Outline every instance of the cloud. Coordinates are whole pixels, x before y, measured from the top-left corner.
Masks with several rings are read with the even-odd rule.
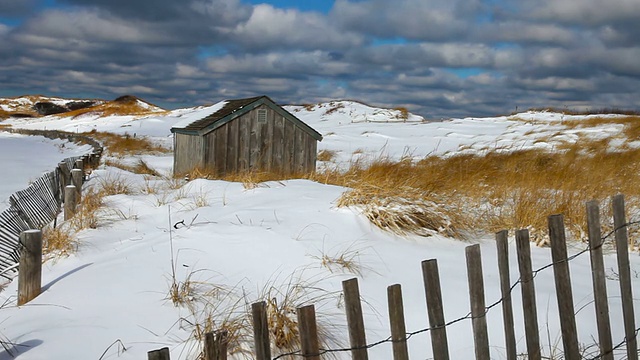
[[[277,76],[285,78],[308,78],[314,76],[327,76],[332,77],[350,74],[355,70],[350,63],[333,59],[330,53],[317,50],[318,51],[312,51],[273,52],[262,54],[229,55],[222,57],[218,57],[208,60],[207,65],[208,69],[217,74],[236,74],[240,76],[243,74],[251,74],[254,76],[259,76],[270,77]]]
[[[2,17],[21,17],[31,13],[36,6],[40,2],[37,0],[2,0],[0,3],[0,14],[2,14]]]
[[[412,40],[420,40],[443,41],[462,36],[472,28],[474,23],[473,12],[481,7],[478,0],[432,0],[428,1],[410,0],[401,0],[393,1],[381,0],[361,1],[337,0],[330,14],[341,27],[374,36],[385,38],[396,38],[400,37]]]
[[[506,21],[487,24],[482,26],[477,36],[478,40],[496,43],[506,42],[511,43],[551,45],[570,45],[579,41],[579,35],[570,29],[554,24],[534,23],[530,23],[519,21]]]
[[[186,0],[182,1],[168,0],[138,0],[134,1],[126,0],[61,0],[65,3],[84,7],[101,9],[109,12],[124,19],[134,19],[165,23],[165,24],[178,23],[188,24],[189,21],[198,23],[207,20],[216,26],[229,27],[246,18],[250,15],[251,7],[243,4],[240,0]]]
[[[300,49],[343,49],[353,46],[359,46],[363,41],[363,37],[352,32],[344,31],[333,24],[326,18],[316,13],[305,13],[292,9],[279,9],[267,4],[261,4],[254,7],[250,17],[247,21],[239,24],[232,32],[234,39],[245,46],[246,50],[250,51],[280,48],[287,48],[294,47]]]
[[[640,2],[633,0],[576,0],[570,1],[540,0],[528,0],[523,2],[523,14],[527,14],[531,19],[540,20],[591,27],[605,25],[617,22],[627,22],[630,24],[637,24],[638,13],[640,15]]]
[[[251,5],[238,0],[137,0],[65,0],[65,8],[24,9],[28,1],[6,0],[0,7],[10,3],[22,9],[20,22],[0,24],[0,79],[3,93],[32,93],[113,98],[131,91],[164,106],[200,105],[228,98],[266,94],[283,103],[309,103],[347,97],[382,106],[403,106],[432,117],[491,115],[531,107],[563,107],[580,106],[640,108],[640,28],[630,19],[638,13],[636,1],[614,0],[603,7],[603,0],[578,0],[567,6],[561,2],[524,0],[517,2],[466,0],[336,0],[329,14],[277,7],[270,3]]]

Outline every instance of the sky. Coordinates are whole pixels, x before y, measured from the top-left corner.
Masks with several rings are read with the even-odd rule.
[[[53,96],[111,99],[129,93],[166,108],[211,104],[222,100],[266,94],[280,104],[314,103],[337,99],[354,99],[376,106],[405,108],[429,118],[496,115],[532,108],[556,108],[573,110],[615,108],[640,111],[640,0],[517,0],[338,0],[332,1],[184,0],[0,0],[0,97],[34,94]]]

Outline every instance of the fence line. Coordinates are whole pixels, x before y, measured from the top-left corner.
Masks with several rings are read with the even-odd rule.
[[[102,151],[101,145],[96,141],[85,136],[56,131],[9,129],[2,129],[4,131],[35,136],[42,136],[52,139],[62,139],[91,145],[94,150],[83,156],[68,157],[60,162],[55,170],[46,173],[32,183],[25,189],[16,192],[9,197],[9,207],[0,213],[0,277],[10,280],[14,278],[17,271],[17,265],[20,259],[20,246],[19,237],[22,232],[32,229],[41,229],[55,219],[60,212],[64,194],[64,185],[70,183],[69,175],[78,159],[84,159],[88,166],[95,167],[99,162]]]
[[[402,347],[394,346],[398,343],[406,344],[409,339],[416,335],[428,332],[432,332],[438,330],[446,331],[446,328],[454,324],[470,319],[473,321],[484,318],[491,309],[507,301],[510,303],[512,293],[517,286],[533,280],[539,273],[553,266],[557,278],[558,270],[563,271],[562,265],[566,266],[571,261],[579,257],[587,252],[593,252],[591,260],[592,264],[592,275],[596,284],[596,276],[603,276],[603,274],[596,274],[599,270],[604,274],[604,269],[600,270],[598,266],[594,264],[594,253],[598,252],[612,235],[616,235],[616,241],[618,248],[622,243],[619,238],[619,234],[624,233],[621,237],[626,241],[626,232],[628,227],[632,225],[640,224],[640,221],[632,221],[620,220],[624,218],[624,199],[621,195],[614,197],[614,207],[622,204],[622,210],[620,215],[620,209],[617,209],[618,214],[614,216],[614,229],[606,235],[594,239],[590,239],[590,244],[584,249],[570,256],[566,255],[566,244],[563,244],[565,250],[561,257],[554,257],[552,262],[535,270],[531,270],[530,263],[530,258],[525,258],[529,263],[529,273],[521,269],[519,278],[506,290],[502,290],[502,297],[488,306],[484,307],[484,311],[478,311],[477,306],[473,316],[471,311],[462,317],[439,324],[433,325],[434,323],[430,317],[430,326],[413,332],[406,332],[404,338],[398,339],[396,333],[396,338],[392,335],[385,339],[375,342],[367,344],[357,343],[351,342],[351,346],[342,348],[328,349],[318,348],[317,352],[311,353],[303,349],[280,354],[272,358],[274,360],[294,356],[306,358],[317,358],[321,355],[325,354],[345,352],[358,353],[364,352],[366,355],[366,350],[386,343],[393,343],[394,360],[398,358],[406,359],[406,355],[403,354]],[[636,339],[640,330],[640,328],[635,328],[633,316],[630,317],[623,314],[625,321],[625,338],[612,347],[610,328],[608,335],[610,340],[603,339],[601,332],[599,335],[599,350],[597,355],[590,357],[584,357],[592,360],[605,359],[613,359],[613,353],[627,345],[627,359],[637,359]],[[618,260],[620,276],[620,287],[627,290],[627,295],[621,290],[623,306],[625,306],[625,301],[633,301],[625,298],[631,296],[631,284],[629,279],[623,279],[623,273],[629,271],[628,267],[628,251],[618,251]],[[446,346],[446,334],[442,339],[432,338],[432,343],[434,355],[434,359],[448,359],[449,355]],[[568,342],[564,343],[564,355],[568,358],[581,358],[586,354],[579,354],[573,343],[570,343],[573,339]],[[564,232],[564,226],[562,216],[555,215],[549,217],[550,226],[557,226]],[[429,260],[434,263],[435,271],[430,274],[424,272],[425,282],[425,290],[428,294],[426,276],[437,276],[437,265],[436,260]],[[600,224],[589,223],[590,234],[600,234]],[[507,351],[512,353],[506,355],[508,360],[517,356],[515,346],[511,347],[507,346]],[[477,359],[485,359],[487,351],[476,351]],[[266,334],[267,338],[258,339],[256,334],[255,340],[256,344],[263,343],[268,340],[268,332],[261,331]],[[476,258],[471,261],[480,261],[480,256],[479,251],[468,251],[469,255],[474,254]],[[347,321],[350,332],[353,327],[359,327],[356,320],[352,325],[347,315]],[[223,357],[205,357],[205,360],[213,360],[226,359],[226,355]],[[604,316],[608,322],[608,304],[604,315],[597,313],[598,317]],[[393,287],[397,294],[400,290],[400,285],[396,284],[389,287],[389,289]],[[502,237],[506,238],[504,231],[496,234],[497,240]],[[597,206],[597,202],[589,202],[587,210],[590,207]],[[633,314],[633,305],[629,304],[630,309],[625,310],[625,313],[630,311],[631,315]],[[346,284],[353,281],[353,279],[343,282],[343,288],[346,288]],[[558,242],[558,236],[553,236],[552,242]],[[573,334],[567,336],[578,337],[574,327]],[[517,249],[520,263],[521,250]],[[621,254],[627,257],[626,262],[621,258]],[[538,348],[538,358],[540,358],[539,350],[539,344],[535,343]],[[478,336],[474,325],[474,337]],[[438,347],[444,351],[439,353],[436,350]],[[474,247],[478,247],[478,245],[470,245],[467,249]],[[621,265],[627,263],[626,271]],[[526,233],[527,238],[529,233],[525,230],[520,230]],[[502,281],[503,274],[501,270],[500,276]],[[429,301],[427,307],[433,306]],[[472,306],[473,309],[473,296],[471,296]],[[441,344],[435,344],[436,341],[441,341]],[[628,246],[628,242],[624,242],[624,246]],[[531,305],[535,308],[535,300]],[[390,297],[393,291],[388,291]],[[304,311],[310,311],[306,306]],[[503,307],[503,312],[509,311]],[[560,318],[561,322],[568,320]],[[571,313],[576,312],[573,307]],[[526,295],[523,292],[523,301]],[[536,326],[536,335],[539,330]],[[400,314],[400,319],[405,315]],[[602,256],[601,252],[596,256]],[[527,337],[527,343],[531,340]],[[558,228],[553,231],[558,232]],[[392,304],[391,297],[389,303]],[[508,336],[507,331],[504,336]],[[509,339],[505,339],[508,343]],[[622,250],[627,250],[626,247]],[[431,317],[431,310],[429,314]]]
[[[509,287],[508,296],[504,296],[491,304],[485,307],[485,312],[474,317],[470,310],[466,315],[447,322],[442,325],[432,326],[411,332],[407,332],[405,341],[416,335],[422,334],[430,331],[442,329],[463,321],[486,316],[491,309],[503,303],[511,294],[517,286],[523,282],[522,276]],[[634,225],[640,224],[640,221],[632,221],[626,223],[619,227],[613,230],[601,239],[600,243],[594,248],[588,247],[572,255],[560,260],[552,262],[537,269],[532,271],[532,275],[531,280],[535,278],[537,274],[555,265],[569,262],[589,251],[596,248],[600,248],[605,244],[607,239],[613,235],[618,230]],[[349,352],[355,350],[369,349],[387,343],[394,343],[391,335],[388,338],[362,346],[332,349],[320,349],[319,355],[330,353],[343,352]],[[301,356],[300,350],[284,353],[282,353],[272,359],[277,360],[289,356]],[[612,352],[620,348],[626,343],[626,338],[610,351]],[[603,353],[590,359],[600,359],[608,354]],[[640,331],[640,327],[635,330],[636,336]]]

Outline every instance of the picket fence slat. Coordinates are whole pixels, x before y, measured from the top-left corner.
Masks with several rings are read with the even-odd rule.
[[[602,247],[603,243],[602,239],[599,210],[599,204],[596,200],[586,203],[587,222],[590,258],[592,271],[592,281],[594,292],[594,299],[598,331],[598,335],[600,352],[603,360],[613,360],[611,329],[610,322],[603,254]]]
[[[401,285],[399,284],[395,284],[387,287],[388,301],[388,306],[390,325],[392,343],[393,355],[394,360],[409,360],[405,321]]]
[[[342,282],[348,330],[351,348],[353,349],[351,352],[353,360],[368,360],[368,355],[366,345],[367,344],[360,296],[357,277]]]
[[[522,298],[522,302],[528,360],[541,360],[541,354],[538,325],[535,291],[531,261],[531,252],[530,248],[531,244],[528,229],[521,229],[516,232],[516,243],[520,276]]]
[[[490,360],[489,342],[485,310],[485,305],[484,284],[481,257],[481,252],[479,243],[465,248],[470,299],[475,353],[477,360]]]
[[[163,348],[151,351],[148,352],[148,360],[170,360],[170,352],[168,347]]]
[[[254,340],[256,356],[256,360],[269,360],[271,357],[269,333],[267,316],[266,301],[256,303],[252,304],[253,329],[254,333]]]
[[[500,283],[502,303],[503,323],[504,327],[506,356],[507,360],[516,360],[517,356],[515,330],[511,293],[511,284],[509,268],[508,230],[504,230],[496,233],[497,258],[500,277]]]
[[[298,322],[301,348],[301,354],[305,359],[316,360],[320,360],[318,334],[316,320],[315,309],[314,305],[308,305],[297,309]]]
[[[227,356],[228,350],[227,346],[228,342],[228,332],[224,330],[222,331],[205,333],[204,340],[204,345],[203,350],[204,360],[227,360]]]
[[[447,334],[445,324],[444,310],[442,302],[442,296],[437,261],[436,259],[422,261],[422,268],[429,323],[431,329],[430,333],[431,337],[434,360],[449,360]]]
[[[577,336],[577,329],[575,320],[573,299],[570,276],[569,265],[567,259],[566,237],[564,226],[564,217],[561,214],[548,216],[549,233],[556,291],[556,296],[558,303],[564,355],[567,360],[578,360],[581,358]]]
[[[629,243],[628,238],[628,230],[626,226],[625,203],[623,195],[617,195],[612,198],[612,203],[614,220],[615,238],[618,268],[620,292],[621,294],[627,353],[627,360],[638,360],[634,315],[633,297],[631,285],[631,279],[628,250]]]

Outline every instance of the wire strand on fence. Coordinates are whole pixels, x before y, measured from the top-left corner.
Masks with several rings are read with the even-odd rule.
[[[590,251],[603,247],[607,239],[613,235],[618,230],[634,225],[640,224],[640,221],[630,221],[612,230],[600,239],[600,242],[594,247],[587,246],[586,248],[564,259],[550,263],[537,269],[532,272],[531,281],[538,275],[537,274],[557,264],[569,262]],[[357,350],[368,349],[387,343],[393,342],[392,338],[390,335],[388,338],[362,346],[356,347],[329,349],[320,349],[319,353],[307,356],[317,356],[329,353],[348,352]],[[402,341],[408,341],[411,337],[434,330],[448,327],[459,322],[466,320],[473,319],[471,311],[464,316],[452,320],[442,325],[426,328],[411,332],[406,333],[406,338]],[[493,303],[486,307],[484,312],[476,317],[485,317],[490,310],[503,302],[514,290],[524,280],[520,276],[509,289],[507,296],[504,296]],[[619,349],[625,345],[628,339],[625,338],[609,351],[597,355],[589,360],[597,360]],[[281,354],[272,359],[277,360],[289,356],[297,356],[304,357],[299,350]],[[640,328],[635,329],[634,338],[637,338]]]

